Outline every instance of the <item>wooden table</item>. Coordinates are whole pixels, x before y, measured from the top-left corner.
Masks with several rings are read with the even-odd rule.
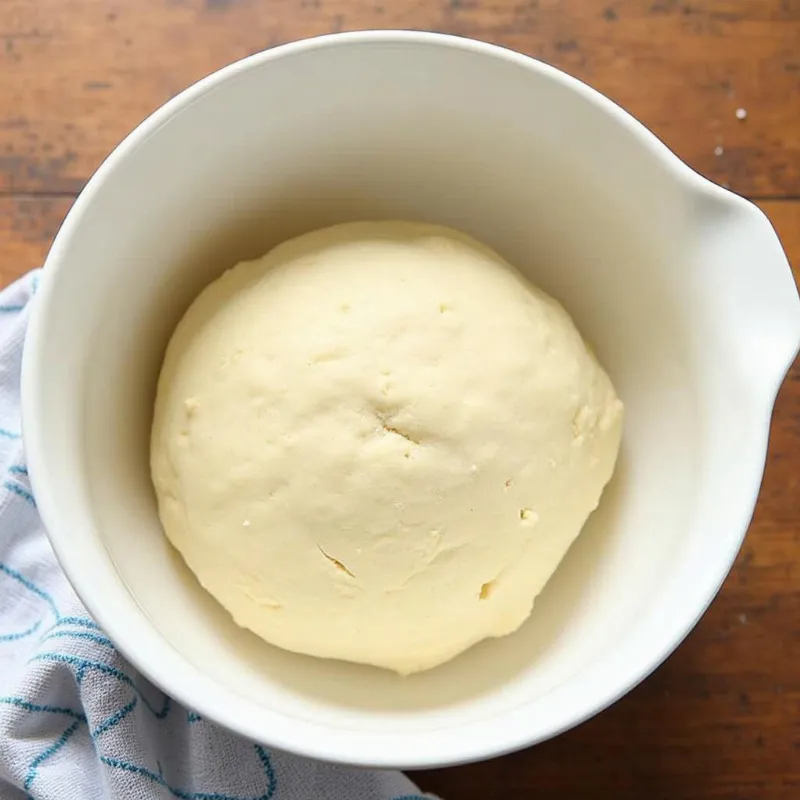
[[[4,284],[39,263],[72,201],[100,161],[135,124],[183,87],[230,61],[286,40],[345,29],[406,27],[439,30],[486,39],[544,59],[584,79],[625,106],[701,173],[755,200],[774,221],[797,275],[800,271],[800,0],[517,0],[0,0],[0,279]],[[715,604],[687,641],[654,676],[601,716],[550,743],[488,763],[416,775],[422,786],[452,800],[532,797],[565,800],[798,800],[800,796],[800,368],[795,364],[777,402],[766,475],[758,510],[738,562]]]

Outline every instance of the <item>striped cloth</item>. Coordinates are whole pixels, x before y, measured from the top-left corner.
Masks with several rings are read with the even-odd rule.
[[[423,800],[411,782],[399,772],[383,772],[343,768],[272,751],[238,738],[177,704],[141,677],[123,658],[78,601],[57,564],[42,527],[28,479],[20,428],[19,389],[20,363],[29,302],[36,289],[37,273],[31,273],[0,294],[0,545],[0,799],[33,798],[37,800],[159,800],[165,798],[195,800]]]

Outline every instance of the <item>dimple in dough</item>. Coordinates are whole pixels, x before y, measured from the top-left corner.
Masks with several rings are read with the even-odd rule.
[[[484,638],[510,634],[526,620],[536,598],[579,533],[612,474],[620,443],[623,409],[611,383],[563,308],[491,251],[463,234],[445,228],[404,221],[343,224],[289,240],[258,260],[239,264],[205,289],[182,319],[169,345],[158,386],[151,450],[152,474],[165,533],[202,584],[239,623],[274,645],[300,653],[377,665],[405,674],[437,666]]]

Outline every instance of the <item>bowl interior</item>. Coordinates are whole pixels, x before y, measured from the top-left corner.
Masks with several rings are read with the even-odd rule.
[[[393,40],[355,38],[266,53],[228,71],[223,80],[200,85],[150,121],[114,155],[80,202],[57,247],[41,361],[58,364],[45,375],[39,396],[59,397],[58,408],[42,407],[41,420],[54,452],[47,482],[63,517],[72,521],[68,544],[101,571],[99,579],[77,564],[68,572],[79,591],[130,658],[162,686],[199,709],[262,741],[337,760],[405,766],[473,758],[550,735],[592,712],[620,691],[612,676],[625,666],[634,681],[678,641],[663,620],[700,614],[702,602],[683,591],[697,571],[698,547],[719,553],[700,499],[711,446],[707,419],[721,390],[704,369],[703,339],[687,312],[686,292],[699,235],[686,188],[671,173],[667,158],[612,109],[551,71],[489,49],[397,35]],[[197,291],[223,270],[295,234],[338,221],[381,218],[424,220],[460,228],[493,247],[564,304],[609,371],[626,406],[626,427],[618,471],[600,506],[517,634],[483,643],[444,666],[403,679],[383,671],[282,652],[240,629],[202,589],[166,542],[158,522],[148,468],[149,431],[155,383],[169,333]],[[155,634],[146,648],[137,637],[142,629]],[[101,598],[89,584],[99,580],[106,587]],[[502,726],[489,741],[490,719]]]

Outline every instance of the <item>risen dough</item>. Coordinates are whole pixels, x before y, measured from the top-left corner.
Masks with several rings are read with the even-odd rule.
[[[621,436],[622,407],[605,372],[588,350],[566,312],[487,248],[452,230],[418,223],[352,223],[314,232],[281,245],[259,260],[239,264],[203,291],[183,318],[170,342],[159,383],[152,437],[152,472],[165,532],[204,586],[227,609],[237,623],[282,648],[318,656],[368,663],[407,673],[439,665],[485,637],[506,635],[518,628],[598,501],[613,469]]]

